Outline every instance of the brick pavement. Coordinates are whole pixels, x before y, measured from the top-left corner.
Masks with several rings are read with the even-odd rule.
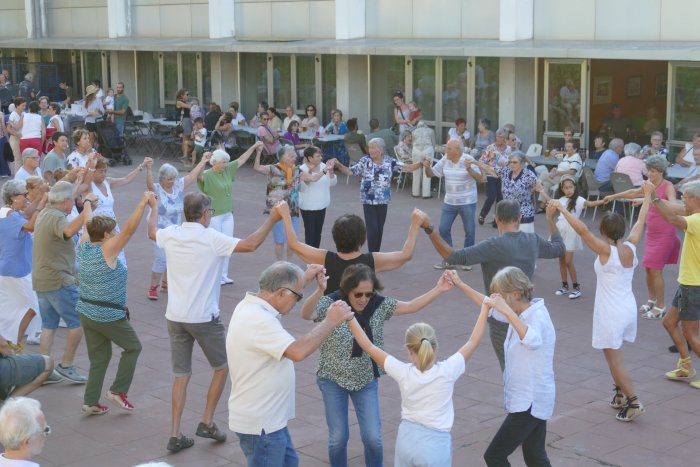
[[[625,345],[624,359],[648,412],[631,424],[618,423],[608,405],[612,384],[602,353],[590,347],[594,291],[593,254],[587,250],[576,253],[575,259],[584,295],[575,302],[552,294],[560,282],[556,260],[540,261],[535,278],[536,295],[545,298],[558,334],[555,361],[557,400],[547,439],[548,452],[554,466],[686,466],[700,455],[700,394],[685,384],[666,381],[662,373],[673,368],[677,357],[666,352],[669,340],[659,321],[639,320],[637,342]],[[162,460],[177,466],[245,465],[243,455],[232,432],[225,444],[214,444],[197,437],[195,447],[172,456],[166,450],[170,421],[170,369],[169,344],[163,316],[167,294],[155,303],[145,299],[152,257],[151,245],[145,236],[145,219],[127,249],[129,268],[129,303],[133,323],[144,345],[129,398],[137,409],[130,415],[113,408],[106,416],[86,417],[80,414],[83,386],[64,383],[41,388],[33,394],[41,401],[53,430],[38,461],[44,466],[127,466],[151,460]],[[455,420],[453,430],[454,466],[483,465],[482,454],[503,419],[501,373],[487,337],[483,340],[454,392]],[[462,345],[473,325],[478,310],[456,291],[450,291],[418,315],[394,318],[386,326],[387,351],[403,359],[403,332],[413,321],[424,320],[435,326],[440,342],[440,357],[445,357]],[[317,354],[297,365],[297,417],[289,426],[303,466],[328,466],[326,450],[327,433],[320,393],[315,383],[314,371]],[[431,267],[439,258],[421,231],[414,259],[400,270],[381,274],[388,295],[407,300],[432,287],[440,273]],[[271,238],[254,254],[234,255],[230,268],[236,285],[223,287],[221,301],[222,317],[227,324],[234,307],[247,290],[256,290],[256,279],[261,270],[275,260]],[[236,234],[244,237],[263,221],[265,179],[248,166],[240,171],[234,186]],[[441,201],[411,198],[409,188],[392,196],[384,237],[384,249],[399,249],[405,240],[411,207],[418,206],[438,221]],[[200,417],[211,372],[200,350],[195,350],[193,374],[183,418],[183,432],[192,437]],[[397,385],[386,376],[379,383],[386,465],[393,465],[393,448],[400,415],[400,398]],[[321,247],[331,248],[330,227],[337,216],[348,211],[361,215],[357,182],[342,177],[333,191]],[[146,186],[143,174],[131,185],[115,190],[117,215],[123,223]],[[351,414],[350,466],[365,465],[356,419]],[[298,308],[282,321],[294,336],[307,332],[311,325],[298,317]],[[227,403],[229,383],[214,419],[220,427],[227,427]],[[644,274],[641,265],[636,271],[634,284],[638,299],[645,299]],[[677,266],[666,268],[668,301],[674,292]],[[467,281],[482,289],[479,267],[461,274]],[[85,372],[89,367],[85,346],[81,343],[75,364]],[[497,234],[488,224],[477,228],[477,240]],[[118,354],[116,349],[105,383],[106,389],[114,376]],[[64,347],[65,331],[58,331],[54,350]],[[109,173],[116,177],[129,171],[124,167],[114,167]],[[524,465],[519,451],[510,457],[513,465]],[[547,229],[542,217],[537,216],[537,231],[542,233]],[[461,228],[456,221],[454,239],[461,238]]]

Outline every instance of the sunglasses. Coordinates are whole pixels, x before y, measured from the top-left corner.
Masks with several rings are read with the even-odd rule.
[[[295,295],[296,297],[296,301],[298,302],[302,300],[303,298],[303,294],[298,293],[290,288],[286,287],[281,287],[284,289],[289,291]]]
[[[352,295],[355,297],[353,298],[359,299],[363,297],[370,299],[376,295],[376,292],[372,291],[373,292],[354,292]]]

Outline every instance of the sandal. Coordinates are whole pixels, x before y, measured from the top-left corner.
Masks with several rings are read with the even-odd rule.
[[[685,358],[679,358],[676,369],[668,372],[665,374],[666,378],[671,380],[678,381],[688,381],[695,377],[696,371],[692,366],[692,360],[690,356]],[[684,365],[689,365],[690,369],[684,367]]]
[[[662,319],[666,313],[666,307],[661,308],[654,306],[652,309],[647,311],[642,314],[642,318],[650,320],[655,320]]]
[[[192,447],[194,444],[194,440],[185,436],[185,435],[181,434],[180,437],[171,437],[169,440],[166,448],[170,451],[175,453],[188,448]]]
[[[480,215],[478,218],[478,221],[479,225],[484,225],[485,221],[485,218],[484,217]]]
[[[628,400],[616,416],[617,420],[625,422],[629,422],[633,420],[645,412],[645,410],[642,404],[638,402],[638,396],[634,396],[627,399]]]
[[[619,410],[624,406],[625,402],[625,397],[621,390],[620,386],[614,385],[614,394],[612,399],[609,404],[612,408]]]
[[[649,299],[646,304],[642,305],[639,309],[639,314],[644,314],[650,311],[655,307],[656,303],[656,299],[653,300]]]

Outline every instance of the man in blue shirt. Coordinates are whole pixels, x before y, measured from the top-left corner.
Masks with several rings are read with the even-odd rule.
[[[623,151],[624,143],[622,139],[618,138],[615,138],[609,142],[608,148],[601,156],[597,164],[594,172],[596,181],[599,183],[599,190],[602,192],[613,192],[612,185],[610,181],[611,173],[615,171],[615,168]]]

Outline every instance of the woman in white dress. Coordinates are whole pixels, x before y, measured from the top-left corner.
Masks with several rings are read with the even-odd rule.
[[[124,177],[118,178],[107,177],[107,170],[110,162],[105,158],[100,157],[99,159],[94,159],[88,163],[88,172],[92,175],[90,185],[87,187],[87,179],[85,184],[79,188],[79,193],[90,191],[96,195],[98,202],[97,206],[93,211],[93,216],[106,216],[111,218],[117,220],[116,214],[114,210],[115,199],[112,194],[112,188],[117,188],[131,183],[144,168],[152,166],[153,160],[147,156],[144,161],[132,171]],[[126,266],[126,260],[123,249],[118,257]],[[120,231],[119,224],[114,230],[117,235]],[[90,167],[93,163],[95,167]]]
[[[618,411],[617,420],[626,422],[631,421],[643,413],[644,408],[635,392],[629,373],[623,364],[621,349],[624,341],[634,342],[637,328],[637,308],[632,286],[634,270],[637,265],[636,247],[641,239],[649,207],[651,194],[654,190],[654,185],[646,181],[642,187],[645,197],[636,223],[632,228],[626,241],[622,241],[625,231],[625,219],[617,213],[607,213],[600,222],[600,238],[591,232],[582,221],[569,211],[557,200],[551,201],[583,240],[598,256],[594,264],[597,280],[596,293],[593,317],[592,346],[597,349],[602,349],[614,381],[614,396],[609,405]]]

